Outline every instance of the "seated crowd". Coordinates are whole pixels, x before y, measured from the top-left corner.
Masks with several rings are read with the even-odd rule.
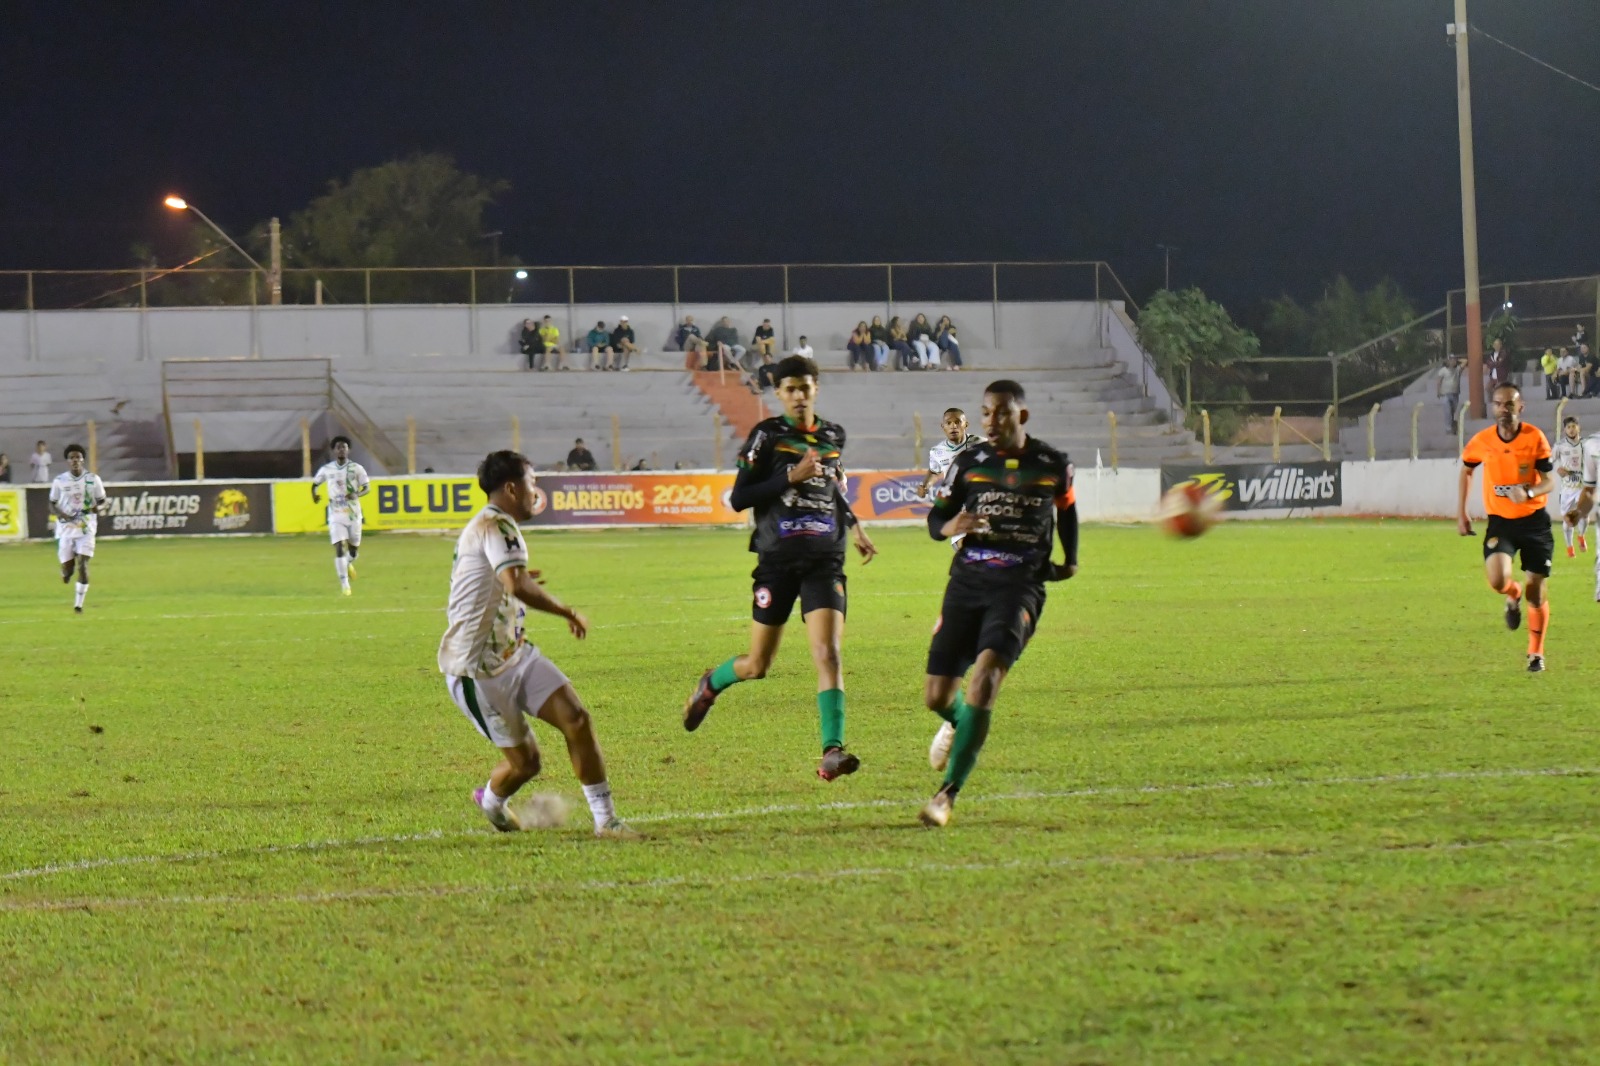
[[[588,369],[603,371],[629,371],[629,358],[646,350],[637,346],[635,335],[627,315],[620,317],[615,328],[608,331],[603,320],[596,322],[595,327],[588,332],[578,350],[589,355]],[[559,328],[554,325],[551,316],[547,315],[541,320],[525,319],[520,332],[520,348],[527,361],[527,369],[542,371],[550,369],[568,370],[566,348],[562,345]]]

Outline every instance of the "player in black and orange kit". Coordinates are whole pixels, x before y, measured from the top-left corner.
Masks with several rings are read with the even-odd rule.
[[[946,770],[944,783],[920,813],[921,822],[933,828],[947,825],[956,796],[974,767],[988,733],[991,715],[1001,684],[1034,633],[1046,600],[1045,583],[1070,578],[1077,572],[1078,522],[1068,456],[1023,431],[1028,417],[1022,385],[1002,379],[989,384],[982,399],[981,420],[986,439],[961,451],[927,520],[934,539],[965,537],[951,564],[949,580],[927,657],[924,703],[945,721],[929,753],[934,768]],[[1057,535],[1065,561],[1056,564],[1051,557]]]
[[[819,370],[812,359],[794,354],[777,363],[773,376],[785,414],[758,422],[742,449],[730,502],[734,510],[754,509],[755,525],[748,548],[759,556],[753,575],[752,623],[749,650],[704,673],[683,709],[683,725],[689,731],[697,730],[721,692],[739,682],[765,678],[797,599],[817,672],[822,758],[816,773],[825,782],[856,772],[861,760],[844,745],[845,705],[841,653],[847,602],[844,564],[848,537],[866,563],[877,551],[844,499],[842,456],[846,436],[843,427],[815,415]]]
[[[1528,606],[1528,672],[1544,671],[1544,645],[1550,613],[1546,584],[1551,571],[1554,546],[1551,520],[1544,505],[1555,484],[1551,446],[1539,428],[1522,422],[1523,401],[1519,388],[1506,383],[1493,390],[1491,406],[1495,424],[1474,435],[1463,450],[1458,502],[1458,533],[1471,537],[1474,532],[1467,514],[1467,501],[1474,469],[1484,467],[1483,497],[1488,517],[1483,549],[1486,577],[1491,588],[1506,596],[1505,623],[1512,631],[1520,626],[1524,598]],[[1520,551],[1525,585],[1513,580],[1513,557]]]

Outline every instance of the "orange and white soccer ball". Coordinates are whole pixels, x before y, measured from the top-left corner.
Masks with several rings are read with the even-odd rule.
[[[1212,527],[1217,521],[1223,506],[1221,498],[1201,485],[1193,482],[1186,482],[1174,486],[1163,495],[1158,516],[1163,528],[1173,535],[1188,538],[1198,537]]]

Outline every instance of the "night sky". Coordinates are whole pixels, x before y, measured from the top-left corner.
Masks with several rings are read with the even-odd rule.
[[[1082,258],[1107,259],[1139,291],[1160,280],[1159,243],[1175,244],[1174,278],[1232,302],[1314,293],[1340,271],[1363,285],[1389,274],[1424,308],[1461,282],[1454,59],[1445,34],[1451,0],[926,0],[916,3],[565,0],[559,3],[383,3],[364,0],[96,4],[21,0],[8,6],[0,36],[0,269],[131,266],[130,246],[189,222],[158,206],[163,193],[181,191],[231,232],[302,207],[334,177],[419,150],[448,151],[464,169],[513,184],[489,224],[506,232],[501,249],[536,264]],[[1483,275],[1487,282],[1600,271],[1600,97],[1479,37],[1472,44]],[[1600,84],[1600,4],[1593,0],[1471,0],[1475,24],[1581,77]]]

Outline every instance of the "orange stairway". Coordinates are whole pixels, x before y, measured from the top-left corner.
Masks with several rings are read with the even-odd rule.
[[[736,441],[742,442],[750,433],[758,422],[771,415],[763,397],[751,394],[748,388],[740,383],[738,374],[731,372],[724,374],[712,371],[698,371],[693,374],[695,387],[715,405],[725,422],[729,423],[737,434]]]

